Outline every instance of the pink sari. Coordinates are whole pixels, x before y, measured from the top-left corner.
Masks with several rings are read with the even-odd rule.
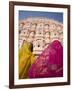
[[[33,64],[29,70],[28,75],[29,73],[29,78],[39,78],[54,77],[62,77],[63,75],[63,48],[61,44],[58,40],[56,40],[52,42],[42,53],[37,59],[34,64]]]

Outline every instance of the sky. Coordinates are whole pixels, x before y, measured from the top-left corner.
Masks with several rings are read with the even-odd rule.
[[[25,19],[29,17],[44,17],[56,20],[62,23],[63,23],[63,13],[59,12],[48,12],[36,11],[28,11],[20,10],[19,13],[19,20]]]

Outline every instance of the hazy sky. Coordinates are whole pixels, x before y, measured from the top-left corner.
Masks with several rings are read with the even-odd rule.
[[[36,11],[26,11],[22,10],[24,11],[20,10],[19,13],[19,20],[25,19],[29,17],[44,17],[53,19],[58,21],[62,23],[63,23],[63,13],[57,12],[48,12]]]

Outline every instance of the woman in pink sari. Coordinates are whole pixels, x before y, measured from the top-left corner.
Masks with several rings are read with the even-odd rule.
[[[28,74],[29,72],[29,78],[43,78],[50,77],[48,78],[53,77],[62,77],[63,75],[63,48],[61,44],[58,40],[56,40],[52,42],[42,53],[37,59],[34,64],[33,64],[29,70]]]

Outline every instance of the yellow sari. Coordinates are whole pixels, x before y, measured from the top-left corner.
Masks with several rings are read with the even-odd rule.
[[[28,42],[25,42],[19,51],[19,79],[29,78],[28,77],[28,71],[30,67],[34,62],[35,60],[35,56],[32,54],[31,49],[32,45]]]

